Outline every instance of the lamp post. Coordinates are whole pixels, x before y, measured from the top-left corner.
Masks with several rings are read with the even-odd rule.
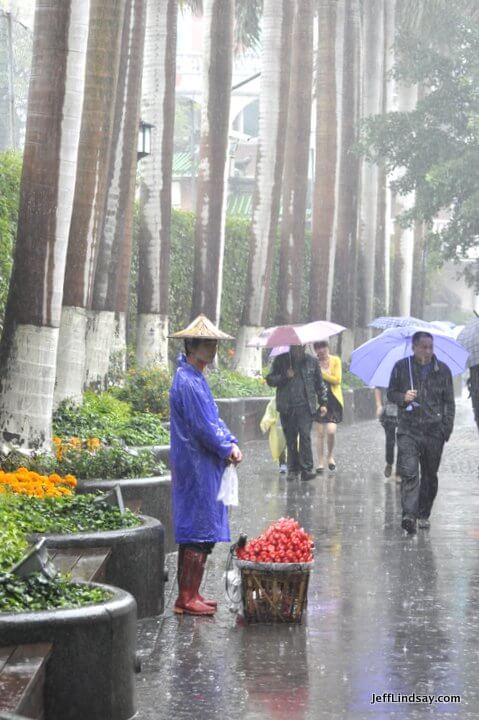
[[[140,120],[139,127],[138,141],[137,154],[137,159],[138,161],[147,156],[151,154],[151,131],[154,125]]]

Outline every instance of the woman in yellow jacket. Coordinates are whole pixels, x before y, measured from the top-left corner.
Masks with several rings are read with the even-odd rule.
[[[336,468],[336,463],[334,457],[334,448],[337,425],[343,420],[343,407],[344,403],[341,385],[342,377],[342,364],[339,356],[330,355],[328,341],[314,342],[314,347],[320,366],[323,379],[327,386],[328,391],[327,412],[324,417],[317,416],[316,420],[318,431],[317,443],[318,465],[316,472],[321,475],[324,471],[324,437],[326,428],[327,442],[327,455],[328,468],[332,473]]]

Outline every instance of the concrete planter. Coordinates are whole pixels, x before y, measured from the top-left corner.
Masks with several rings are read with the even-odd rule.
[[[71,548],[83,549],[93,547],[109,547],[111,552],[106,564],[105,582],[119,587],[133,595],[137,603],[139,618],[147,617],[162,613],[164,608],[164,529],[159,520],[148,516],[140,516],[143,522],[141,526],[112,531],[59,534],[32,534],[32,539],[37,540],[41,537],[46,537],[47,547],[64,549]]]
[[[128,720],[135,716],[136,708],[134,676],[136,659],[136,606],[133,596],[122,590],[101,585],[112,594],[112,598],[100,604],[78,608],[19,613],[0,613],[0,635],[3,645],[29,644],[39,642],[49,642],[53,644],[52,654],[47,665],[45,692],[45,720]]]
[[[262,435],[259,425],[271,397],[246,397],[241,398],[215,399],[216,403],[218,407],[220,416],[232,433],[235,434],[241,444],[249,441],[259,439]]]
[[[110,490],[116,485],[120,486],[126,505],[132,504],[136,512],[158,519],[164,528],[165,553],[176,551],[172,521],[171,475],[166,476],[113,480],[95,479],[78,481],[76,490],[81,494],[93,492],[99,490],[106,492]]]
[[[361,421],[375,419],[376,417],[376,408],[374,392],[374,388],[365,387],[344,391],[344,404],[343,421],[346,425]]]

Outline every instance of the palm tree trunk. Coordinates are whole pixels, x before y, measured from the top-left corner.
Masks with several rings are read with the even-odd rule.
[[[121,45],[122,49],[115,103],[115,116],[104,220],[101,236],[101,246],[95,281],[92,310],[87,328],[84,387],[106,388],[111,353],[118,354],[119,346],[114,344],[116,327],[125,324],[126,306],[117,307],[118,288],[128,284],[131,256],[137,153],[137,146],[146,19],[146,0],[127,0]]]
[[[202,117],[195,231],[195,252],[192,307],[191,312],[192,318],[202,311],[215,323],[219,322],[221,300],[224,247],[226,164],[228,140],[232,64],[234,0],[204,0],[204,46],[203,95]]]
[[[84,88],[89,12],[89,0],[37,0],[35,22],[33,55],[17,237],[3,334],[0,346],[0,429],[3,439],[31,447],[49,447],[51,436],[51,417],[66,258],[74,194]]]
[[[384,161],[380,161],[378,165],[378,188],[379,192],[377,218],[374,295],[376,300],[374,315],[385,315],[389,313],[390,293],[390,259],[392,230],[391,223],[391,195]],[[385,0],[384,15],[384,28],[383,97],[382,110],[383,114],[393,111],[394,82],[390,75],[394,62],[393,46],[394,42],[395,18],[395,0]]]
[[[283,0],[281,4],[274,0],[265,0],[263,12],[262,57],[260,96],[259,136],[255,191],[244,308],[236,345],[235,368],[246,375],[261,375],[262,361],[261,350],[247,347],[248,341],[261,330],[266,320],[280,204],[288,107],[290,73],[293,6],[290,0]]]
[[[113,118],[114,101],[117,79],[124,5],[116,0],[91,0],[91,6],[84,102],[75,192],[65,275],[62,318],[61,322],[55,393],[55,404],[68,397],[80,402],[82,395],[85,361],[85,337],[89,310],[91,306],[94,276],[100,235],[103,218]]]
[[[396,220],[394,227],[394,250],[392,274],[393,292],[392,305],[394,314],[411,315],[411,307],[412,281],[414,244],[414,227],[402,228]],[[418,94],[417,86],[406,85],[402,83],[397,83],[397,103],[399,112],[408,112],[414,109],[416,105]],[[414,192],[407,195],[394,195],[394,216],[396,217],[414,206]]]
[[[335,249],[335,224],[337,193],[337,177],[339,150],[338,125],[338,74],[337,70],[338,12],[338,0],[320,0],[318,16],[318,35],[316,89],[316,143],[311,248],[311,266],[309,304],[309,320],[330,317],[330,287],[332,280],[330,276],[331,262]]]
[[[16,147],[16,119],[13,76],[14,71],[13,64],[12,21],[11,13],[6,12],[0,8],[0,152]]]
[[[361,162],[361,189],[359,209],[358,254],[358,281],[357,318],[359,327],[366,333],[367,324],[373,319],[378,206],[380,199],[379,178],[379,169],[377,163],[369,163],[364,158]],[[362,41],[363,55],[361,112],[362,118],[381,114],[383,109],[384,58],[384,0],[371,0],[363,5],[362,20]]]
[[[424,313],[424,309],[426,282],[426,248],[425,244],[426,230],[424,223],[420,222],[416,222],[414,226],[414,244],[411,293],[411,314],[416,317],[422,318]]]
[[[360,92],[359,94],[360,58],[359,29],[360,21],[358,0],[345,0],[344,29],[341,127],[341,152],[338,189],[338,209],[334,281],[331,316],[335,321],[354,330],[356,319],[355,300],[356,296],[357,240],[359,177],[359,161],[353,149],[358,137],[359,108]]]
[[[138,276],[138,308],[136,354],[138,365],[143,368],[155,360],[166,366],[168,362],[168,283],[171,240],[171,191],[175,105],[176,43],[178,4],[177,0],[148,0],[145,64],[143,83],[143,120],[153,125],[151,154],[142,161],[141,184],[140,225],[138,244],[139,259]]]
[[[277,319],[279,323],[300,322],[302,310],[301,306],[302,274],[304,251],[305,221],[308,175],[311,120],[312,85],[314,4],[311,0],[296,0],[293,30],[291,74],[283,188],[280,261]]]

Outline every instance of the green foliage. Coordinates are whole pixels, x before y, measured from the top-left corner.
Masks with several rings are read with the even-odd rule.
[[[3,320],[12,265],[13,250],[17,227],[20,185],[22,162],[21,156],[18,152],[8,151],[0,154],[0,323],[3,324]]]
[[[102,588],[69,582],[68,577],[60,575],[50,580],[40,574],[35,574],[22,578],[12,574],[0,575],[0,612],[13,612],[38,611],[59,608],[72,608],[104,602],[113,596],[110,592]]]
[[[193,282],[194,254],[194,233],[195,215],[191,212],[174,210],[172,214],[172,237],[170,275],[170,328],[175,329],[183,327],[190,321]],[[244,218],[228,217],[226,221],[221,324],[224,330],[233,334],[239,326],[244,300],[249,247],[250,222]],[[171,342],[173,355],[183,349],[179,343]]]
[[[110,391],[119,399],[130,404],[134,410],[140,413],[154,413],[161,421],[169,419],[169,390],[171,383],[171,375],[163,368],[157,366],[142,370],[128,370],[123,387],[114,388]]]
[[[435,232],[430,230],[427,240],[428,249],[433,244],[440,249],[442,259],[471,259],[470,251],[477,247],[479,235],[479,29],[473,19],[460,9],[465,5],[457,0],[444,6],[434,22],[428,21],[428,33],[408,27],[398,34],[396,46],[399,57],[394,73],[397,79],[406,84],[419,84],[421,96],[414,111],[391,113],[366,119],[363,128],[361,150],[371,160],[385,159],[387,170],[403,172],[391,185],[394,191],[402,195],[415,191],[415,206],[400,217],[403,226],[410,226],[417,220],[426,222],[431,229],[433,221],[442,212],[446,218],[445,226]],[[479,264],[468,262],[465,270],[466,278],[479,288]]]
[[[342,380],[342,386],[344,390],[351,390],[357,388],[365,387],[363,381],[357,376],[349,371],[349,363],[343,363]]]
[[[26,534],[37,533],[54,533],[59,534],[116,530],[138,526],[142,523],[138,516],[127,509],[123,515],[119,509],[109,505],[104,501],[98,501],[98,495],[90,494],[66,496],[59,498],[40,498],[12,494],[3,494],[0,498],[0,525],[14,523],[19,532]]]
[[[7,571],[17,562],[18,562],[25,552],[28,546],[23,534],[15,525],[11,519],[4,518],[4,521],[0,527],[0,574]]]
[[[213,395],[216,398],[250,397],[261,396],[271,396],[274,390],[268,386],[263,378],[250,378],[233,371],[224,369],[213,370],[208,373],[207,380]]]
[[[103,443],[110,444],[120,440],[129,445],[138,446],[160,444],[169,444],[169,434],[163,425],[161,418],[148,412],[135,412],[128,403],[117,397],[122,395],[128,398],[128,392],[123,393],[123,388],[115,388],[97,395],[91,391],[87,391],[84,395],[82,405],[77,405],[68,401],[63,401],[53,415],[53,433],[61,438],[78,437],[83,438],[94,437],[99,438]]]
[[[22,465],[35,472],[49,475],[55,472],[61,476],[70,474],[79,479],[112,479],[150,477],[162,475],[165,471],[164,464],[156,460],[152,452],[148,449],[140,450],[129,450],[119,445],[107,446],[94,451],[82,448],[72,448],[63,452],[60,459],[53,455],[45,453],[38,453],[29,458],[23,455],[19,457],[16,451],[10,454],[1,462],[2,470],[13,471]]]

